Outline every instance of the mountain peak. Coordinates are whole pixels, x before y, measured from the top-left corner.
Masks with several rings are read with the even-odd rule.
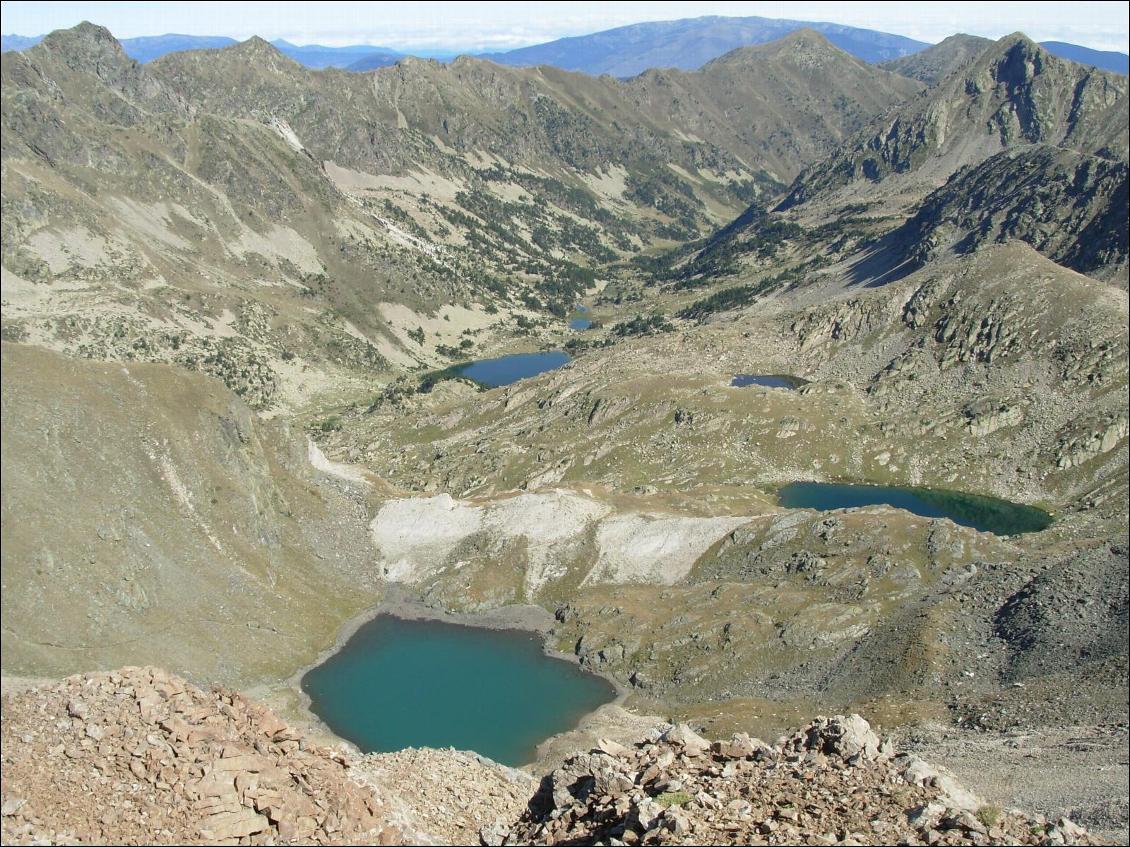
[[[234,46],[243,52],[252,53],[256,53],[275,54],[282,55],[277,46],[271,43],[259,36],[254,35]]]
[[[275,44],[266,40],[259,36],[255,35],[243,41],[232,45],[222,50],[245,61],[276,66],[281,64],[296,65],[300,64],[288,56]]]
[[[1032,49],[1043,50],[1038,44],[1021,31],[1016,31],[997,40],[997,44],[1003,47],[1011,47],[1020,44]]]
[[[835,49],[831,42],[821,33],[809,27],[802,27],[791,32],[780,39],[778,39],[778,43],[785,45],[798,45],[829,48]]]
[[[1016,32],[1000,39],[986,51],[985,55],[989,72],[996,82],[1012,85],[1026,85],[1049,68],[1049,63],[1053,66],[1064,64],[1021,32]]]
[[[46,35],[34,49],[45,51],[62,56],[69,61],[82,61],[101,56],[125,59],[126,55],[121,45],[107,28],[86,21],[71,28],[56,30]]]
[[[707,66],[718,64],[738,64],[749,61],[760,61],[773,60],[808,66],[820,66],[840,58],[858,61],[830,41],[821,33],[809,28],[799,28],[774,41],[740,47],[708,63]]]

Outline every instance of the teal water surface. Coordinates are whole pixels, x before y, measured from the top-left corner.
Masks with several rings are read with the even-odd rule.
[[[937,489],[859,484],[796,482],[782,487],[778,493],[780,504],[788,508],[806,508],[826,510],[884,504],[922,516],[936,518],[948,518],[961,525],[1001,535],[1013,535],[1043,530],[1052,523],[1052,516],[1038,508],[982,495]]]
[[[538,353],[514,354],[492,359],[479,360],[458,367],[458,374],[490,387],[499,387],[561,367],[570,361],[569,355],[562,351],[547,351]]]
[[[808,381],[794,376],[784,375],[742,374],[736,374],[731,381],[731,387],[739,387],[756,386],[794,390]]]
[[[415,621],[382,615],[363,625],[335,655],[303,676],[302,687],[311,700],[311,710],[337,734],[367,752],[388,752],[410,747],[450,747],[472,750],[507,765],[517,766],[532,761],[536,746],[552,735],[573,728],[583,715],[614,699],[615,689],[606,681],[567,662],[544,655],[540,636],[516,630],[493,630],[429,621]]]

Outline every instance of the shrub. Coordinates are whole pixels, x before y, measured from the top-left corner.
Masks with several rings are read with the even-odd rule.
[[[663,792],[654,799],[658,804],[666,808],[673,806],[682,806],[692,801],[692,796],[682,791],[675,791],[673,792]]]

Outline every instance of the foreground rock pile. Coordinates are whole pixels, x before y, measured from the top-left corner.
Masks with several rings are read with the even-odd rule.
[[[818,719],[797,734],[772,746],[743,734],[712,744],[681,724],[632,748],[604,740],[590,753],[572,757],[546,778],[522,820],[494,844],[752,844],[1097,844],[1083,829],[1064,819],[1054,822],[982,805],[950,776],[912,756],[898,755],[875,735],[866,721],[856,716]],[[484,843],[496,833],[484,832]]]
[[[479,845],[481,831],[503,832],[523,814],[539,782],[527,772],[504,766],[471,752],[444,749],[412,748],[392,753],[369,754],[355,762],[349,773],[376,792],[396,823],[423,843]]]
[[[947,774],[913,756],[899,755],[858,716],[821,718],[773,746],[744,734],[712,744],[684,725],[659,725],[645,740],[630,747],[604,738],[588,753],[572,756],[542,780],[470,753],[448,750],[415,750],[359,756],[315,746],[265,708],[218,686],[208,693],[156,668],[127,668],[117,672],[88,674],[5,695],[2,714],[2,842],[109,844],[607,844],[1100,844],[1068,819],[1049,820],[985,806]]]
[[[81,843],[402,843],[401,831],[391,825],[373,792],[349,778],[347,759],[337,751],[313,747],[268,710],[219,687],[208,693],[158,669],[127,668],[120,671],[69,677],[60,683],[9,695],[3,703],[3,843],[54,842]]]

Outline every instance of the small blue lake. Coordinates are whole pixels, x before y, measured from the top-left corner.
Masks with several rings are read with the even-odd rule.
[[[569,330],[580,331],[585,331],[592,327],[592,320],[588,317],[589,313],[588,307],[581,305],[577,305],[573,313],[570,317],[568,324]]]
[[[1013,535],[1044,530],[1053,522],[1052,516],[1039,508],[987,496],[938,489],[858,484],[796,482],[783,486],[778,492],[779,504],[787,508],[808,508],[822,511],[878,505],[886,505],[905,510],[924,517],[948,518],[958,524],[999,535]]]
[[[570,361],[570,356],[562,351],[548,351],[523,354],[514,354],[496,358],[475,361],[455,368],[458,374],[490,387],[504,386],[561,367]]]
[[[731,387],[759,386],[763,387],[793,390],[807,383],[807,381],[797,377],[785,375],[737,374],[731,379]]]
[[[311,710],[337,734],[367,752],[389,752],[411,747],[451,747],[474,751],[507,765],[516,766],[533,761],[536,746],[554,734],[572,729],[584,715],[616,697],[612,684],[567,662],[544,655],[541,637],[518,630],[492,630],[431,621],[415,621],[381,614],[358,629],[341,650],[303,676],[302,687],[311,700]]]

